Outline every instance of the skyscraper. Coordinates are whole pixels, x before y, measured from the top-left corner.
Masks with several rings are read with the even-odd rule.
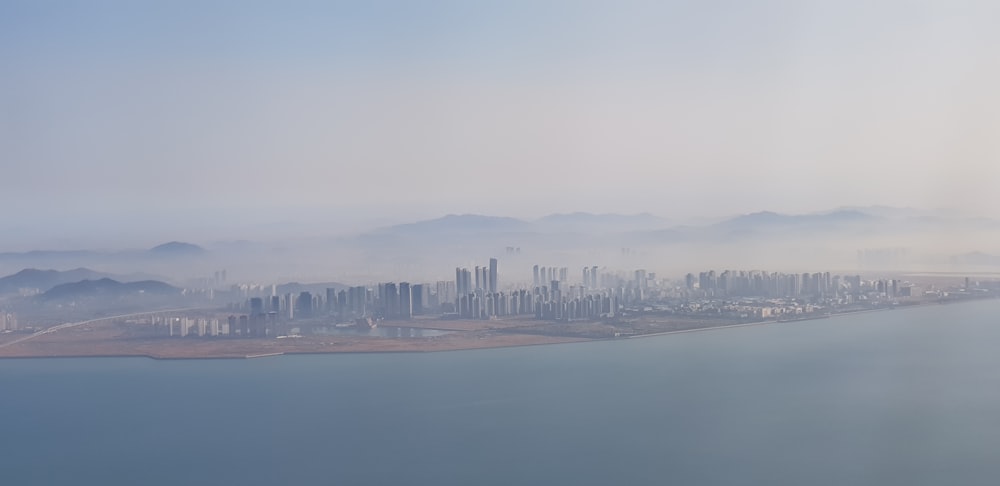
[[[399,285],[399,290],[398,309],[397,314],[400,319],[411,319],[413,315],[413,304],[411,287],[408,282],[401,282]]]
[[[398,317],[399,309],[399,294],[395,283],[389,282],[391,283],[380,284],[380,301],[383,316],[388,319],[392,319]]]
[[[296,301],[296,313],[303,317],[309,317],[312,315],[313,307],[313,301],[311,293],[307,291],[301,291]]]
[[[496,293],[498,290],[498,260],[495,258],[491,258],[489,261],[489,286],[488,291],[491,293]]]
[[[332,288],[326,288],[326,310],[328,313],[332,313],[336,310],[337,306],[337,302],[336,289]]]
[[[456,287],[457,297],[461,297],[469,294],[473,292],[473,289],[471,285],[471,274],[469,270],[465,268],[456,268]]]
[[[412,286],[411,287],[411,295],[412,315],[423,315],[423,310],[427,304],[427,299],[429,296],[429,285],[421,284],[417,284]]]

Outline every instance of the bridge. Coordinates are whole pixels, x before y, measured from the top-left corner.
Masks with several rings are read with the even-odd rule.
[[[44,335],[75,327],[91,324],[95,324],[107,321],[118,319],[169,313],[175,313],[185,311],[199,310],[203,308],[181,308],[177,309],[170,309],[140,312],[134,313],[103,317],[87,320],[56,325],[23,337],[4,343],[0,343],[0,348],[12,346],[38,337]]]

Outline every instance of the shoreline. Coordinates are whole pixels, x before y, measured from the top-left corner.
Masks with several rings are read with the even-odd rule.
[[[143,353],[109,353],[87,354],[74,353],[45,355],[0,356],[0,361],[5,360],[104,358],[144,358],[160,361],[199,360],[245,360],[293,355],[377,354],[389,354],[434,353],[535,346],[598,342],[660,337],[669,335],[724,330],[738,328],[800,322],[852,316],[870,313],[896,310],[915,309],[934,304],[939,305],[948,305],[997,300],[998,296],[955,300],[918,302],[900,306],[865,309],[784,320],[772,319],[763,321],[716,325],[703,327],[606,338],[590,338],[546,336],[556,341],[546,342],[512,343],[497,343],[484,346],[457,346],[453,348],[441,349],[378,349],[356,350],[343,349],[327,351],[300,351],[288,350],[237,355],[175,356],[166,356]]]

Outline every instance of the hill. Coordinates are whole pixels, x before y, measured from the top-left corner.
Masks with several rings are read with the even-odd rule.
[[[473,232],[522,231],[530,231],[532,227],[531,223],[514,218],[467,214],[457,215],[452,214],[439,218],[392,226],[379,231],[381,233],[414,234],[461,232]]]
[[[200,246],[189,243],[174,241],[159,245],[148,250],[148,253],[155,256],[191,256],[204,254],[206,250]]]
[[[45,302],[58,301],[72,301],[87,298],[103,298],[116,299],[131,296],[147,295],[172,296],[181,294],[181,289],[172,286],[163,282],[152,280],[124,283],[108,278],[103,278],[96,280],[86,280],[58,285],[39,295],[38,299]]]
[[[20,289],[37,289],[43,292],[61,284],[74,282],[112,277],[112,275],[83,268],[64,271],[50,270],[43,270],[31,268],[27,268],[16,273],[0,278],[0,294],[16,292]]]

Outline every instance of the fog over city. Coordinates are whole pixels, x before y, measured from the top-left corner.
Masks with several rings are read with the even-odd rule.
[[[835,486],[997,484],[1000,446],[1000,325],[1000,1],[973,0],[0,0],[0,483],[12,485],[360,484],[453,485],[571,484]]]
[[[0,155],[4,175],[0,198],[4,211],[0,269],[11,272],[29,266],[157,275],[178,284],[225,267],[238,279],[370,282],[380,279],[443,279],[458,265],[498,256],[512,278],[526,279],[531,265],[547,261],[560,266],[650,267],[671,274],[706,267],[970,270],[991,270],[999,254],[1000,200],[992,195],[1000,173],[998,127],[996,3],[988,2],[629,2],[600,5],[576,2],[292,3],[287,9],[247,2],[69,3],[5,2],[0,6],[0,57],[7,68],[0,82]],[[162,261],[142,253],[170,240],[193,243],[206,251]],[[38,250],[75,253],[23,254]]]

